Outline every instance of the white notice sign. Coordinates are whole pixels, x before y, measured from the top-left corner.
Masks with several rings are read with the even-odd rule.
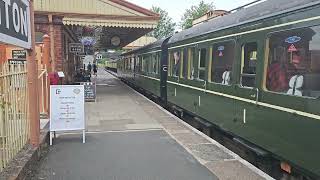
[[[85,130],[84,99],[84,85],[51,85],[50,88],[50,131],[64,131],[81,130]]]

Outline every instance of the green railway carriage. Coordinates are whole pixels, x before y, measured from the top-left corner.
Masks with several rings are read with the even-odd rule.
[[[320,134],[320,0],[268,0],[263,2],[214,19],[178,33],[167,39],[131,52],[124,54],[120,66],[121,72],[120,76],[125,80],[161,98],[169,105],[181,108],[186,112],[201,118],[213,124],[232,136],[238,141],[249,146],[254,145],[251,149],[260,149],[274,158],[289,165],[293,169],[283,168],[293,173],[296,171],[305,176],[314,179],[320,178],[320,144],[318,143]],[[133,70],[127,69],[130,59],[133,59]],[[155,61],[157,65],[149,67]]]
[[[105,68],[108,70],[115,72],[117,72],[117,61],[115,60],[111,60],[113,61],[106,61],[105,64]]]
[[[162,72],[160,67],[165,61],[161,61],[162,55],[162,43],[167,39],[163,39],[149,45],[145,46],[123,54],[122,57],[121,64],[123,64],[120,71],[122,79],[131,84],[137,87],[143,88],[148,93],[157,97],[161,97],[161,93],[161,89],[165,89],[162,91],[166,91],[165,87],[161,88],[160,78]],[[162,95],[163,98],[166,95]]]

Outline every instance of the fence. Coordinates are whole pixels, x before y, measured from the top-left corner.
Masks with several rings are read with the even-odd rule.
[[[45,65],[41,65],[38,70],[39,74],[38,76],[39,96],[39,107],[40,113],[42,116],[47,117],[48,115],[48,110],[49,104],[48,100],[49,94],[49,82],[47,73],[47,69]]]
[[[27,72],[26,65],[25,61],[9,61],[0,65],[0,169],[1,171],[5,168],[7,164],[24,146],[27,142],[29,138],[29,123],[27,119]]]

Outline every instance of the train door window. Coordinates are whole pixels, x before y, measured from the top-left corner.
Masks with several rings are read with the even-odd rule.
[[[147,58],[148,56],[148,61],[147,59],[148,64],[147,69],[148,67],[148,72],[150,75],[153,71],[153,67],[152,69],[153,64],[153,60],[152,55],[148,55]]]
[[[266,86],[267,90],[286,94],[290,95],[310,97],[316,98],[320,97],[320,32],[320,26],[316,26],[310,27],[275,33],[271,34],[269,38],[269,54],[266,81]]]
[[[134,71],[135,67],[135,59],[134,55],[131,59],[131,70]]]
[[[203,48],[199,50],[199,54],[198,69],[198,79],[203,80],[205,79],[205,67],[206,63],[207,49],[205,48]]]
[[[193,61],[195,53],[195,48],[189,48],[188,51],[188,79],[191,79],[191,81],[194,77],[194,59]]]
[[[140,71],[140,59],[137,55],[136,58],[136,62],[135,60],[136,65],[135,69],[137,73],[138,72]]]
[[[242,50],[241,69],[241,77],[240,81],[242,86],[245,87],[256,87],[255,83],[256,77],[257,56],[257,44],[256,42],[252,42],[250,43],[246,43],[246,44],[242,46]]]
[[[146,60],[144,56],[140,56],[142,57],[142,72],[145,73],[146,71],[146,61],[144,60]]]
[[[157,74],[157,56],[158,55],[154,54],[152,56],[152,72],[153,74]]]
[[[231,76],[232,68],[235,57],[235,42],[233,41],[226,41],[228,42],[218,43],[213,45],[212,54],[211,78],[211,81],[216,83],[220,83],[225,85],[229,85],[231,82]]]
[[[188,50],[185,48],[183,51],[183,58],[182,69],[181,78],[187,78],[188,74]]]
[[[172,69],[174,68],[172,68],[173,54],[172,52],[169,53],[168,62],[168,76],[172,76],[172,72],[173,70]]]
[[[157,74],[157,54],[154,54],[153,57],[153,66],[152,64],[153,68],[153,73],[156,74]]]
[[[181,56],[180,51],[175,51],[173,54],[173,61],[174,59],[173,63],[174,61],[173,70],[173,76],[178,77],[180,74],[180,64]]]
[[[157,70],[157,74],[160,74],[160,69],[161,65],[160,61],[161,63],[161,56],[159,52],[157,55],[157,62],[158,60],[157,64],[158,66]]]

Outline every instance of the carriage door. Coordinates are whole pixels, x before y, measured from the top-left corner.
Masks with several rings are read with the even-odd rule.
[[[240,51],[238,51],[238,60],[237,64],[238,68],[237,84],[235,87],[235,95],[236,93],[235,103],[236,109],[234,121],[234,126],[236,132],[240,134],[244,133],[248,133],[247,127],[252,123],[256,116],[256,109],[260,91],[259,86],[259,76],[256,75],[260,73],[259,72],[258,64],[262,63],[261,54],[262,56],[261,50],[257,41],[252,38],[248,38],[242,37],[249,41],[243,41],[239,43],[238,47]],[[252,39],[252,41],[249,40]]]

